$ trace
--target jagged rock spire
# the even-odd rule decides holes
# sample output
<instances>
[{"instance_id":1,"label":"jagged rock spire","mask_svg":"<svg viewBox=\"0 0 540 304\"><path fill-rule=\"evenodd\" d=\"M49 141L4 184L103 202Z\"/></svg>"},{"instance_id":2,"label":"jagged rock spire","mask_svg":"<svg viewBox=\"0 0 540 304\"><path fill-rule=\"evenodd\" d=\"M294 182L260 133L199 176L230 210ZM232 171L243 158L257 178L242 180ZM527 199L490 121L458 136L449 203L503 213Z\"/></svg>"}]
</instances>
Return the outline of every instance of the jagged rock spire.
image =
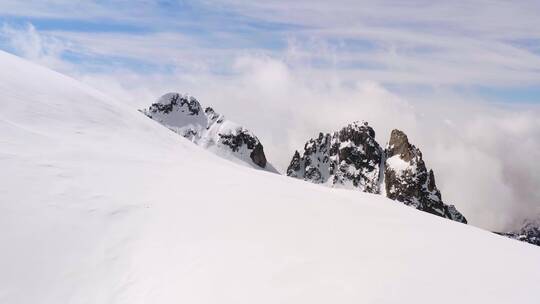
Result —
<instances>
[{"instance_id":1,"label":"jagged rock spire","mask_svg":"<svg viewBox=\"0 0 540 304\"><path fill-rule=\"evenodd\" d=\"M456 210L454 206L444 204L441 197L441 193L436 186L434 174L432 170L428 171L423 160L421 151L415 145L410 144L406 134L399 130L393 130L386 150L386 156L384 176L385 176L385 187L387 197L401 202L405 204L430 213L457 221L466 223L465 217Z\"/></svg>"},{"instance_id":2,"label":"jagged rock spire","mask_svg":"<svg viewBox=\"0 0 540 304\"><path fill-rule=\"evenodd\" d=\"M383 150L375 139L375 131L365 122L355 122L337 132L324 134L320 133L317 138L308 140L304 147L303 155L296 150L287 171L287 175L315 183L323 184L333 187L345 187L371 193L382 194L392 199L424 211L460 222L466 223L466 218L451 205L447 205L442 202L441 194L436 185L433 171L427 169L423 160L421 151L409 142L407 136L404 132L397 130L392 131L387 148Z\"/></svg>"},{"instance_id":3,"label":"jagged rock spire","mask_svg":"<svg viewBox=\"0 0 540 304\"><path fill-rule=\"evenodd\" d=\"M302 156L296 151L287 170L287 176L303 179L314 183L325 184L335 187L354 187L366 192L375 193L380 193L379 180L379 168L383 155L383 150L375 140L375 132L366 122L355 122L336 132L324 134L320 133L318 137L306 142Z\"/></svg>"}]
</instances>

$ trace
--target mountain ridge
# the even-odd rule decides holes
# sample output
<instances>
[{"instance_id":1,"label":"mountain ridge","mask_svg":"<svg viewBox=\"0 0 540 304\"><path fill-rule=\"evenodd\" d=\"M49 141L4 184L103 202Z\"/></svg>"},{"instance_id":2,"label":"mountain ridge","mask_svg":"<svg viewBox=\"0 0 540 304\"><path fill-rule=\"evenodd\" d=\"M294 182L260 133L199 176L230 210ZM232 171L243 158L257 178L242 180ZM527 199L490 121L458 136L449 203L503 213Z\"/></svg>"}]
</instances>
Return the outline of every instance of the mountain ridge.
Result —
<instances>
[{"instance_id":1,"label":"mountain ridge","mask_svg":"<svg viewBox=\"0 0 540 304\"><path fill-rule=\"evenodd\" d=\"M467 223L466 218L452 205L447 205L442 201L441 194L435 184L435 178L432 170L427 170L420 150L409 142L407 135L402 131L394 129L391 133L388 145L383 149L375 138L375 132L367 122L356 122L352 123L333 133L320 133L317 138L307 140L302 155L296 150L286 172L288 176L332 187L353 189L374 194L380 194L394 200L422 211L463 223Z\"/></svg>"},{"instance_id":2,"label":"mountain ridge","mask_svg":"<svg viewBox=\"0 0 540 304\"><path fill-rule=\"evenodd\" d=\"M279 173L267 160L262 143L252 132L242 126L228 120L223 115L218 113L211 107L203 107L195 97L172 92L163 95L147 109L139 110L151 119L155 120L169 129L196 144L228 159L257 168L266 170L275 173Z\"/></svg>"},{"instance_id":3,"label":"mountain ridge","mask_svg":"<svg viewBox=\"0 0 540 304\"><path fill-rule=\"evenodd\" d=\"M495 233L520 241L529 243L540 247L540 219L536 219L534 220L528 220L524 221L524 222L520 228L514 231L506 232L495 232Z\"/></svg>"}]
</instances>

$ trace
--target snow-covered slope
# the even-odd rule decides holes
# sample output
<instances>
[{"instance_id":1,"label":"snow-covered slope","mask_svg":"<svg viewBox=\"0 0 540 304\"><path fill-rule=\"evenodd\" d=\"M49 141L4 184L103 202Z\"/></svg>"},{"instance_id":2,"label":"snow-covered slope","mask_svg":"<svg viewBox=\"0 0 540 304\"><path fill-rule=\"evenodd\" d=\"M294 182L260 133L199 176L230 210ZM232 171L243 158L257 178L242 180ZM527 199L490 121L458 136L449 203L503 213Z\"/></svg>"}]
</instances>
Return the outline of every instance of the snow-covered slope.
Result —
<instances>
[{"instance_id":1,"label":"snow-covered slope","mask_svg":"<svg viewBox=\"0 0 540 304\"><path fill-rule=\"evenodd\" d=\"M271 172L278 173L276 169L268 162L265 155L263 146L259 140L252 132L241 126L227 119L222 115L217 113L210 107L203 108L197 99L192 96L184 95L177 93L167 93L161 97L147 109L140 111L150 118L157 121L166 127L193 142L227 159L258 169L264 169Z\"/></svg>"},{"instance_id":2,"label":"snow-covered slope","mask_svg":"<svg viewBox=\"0 0 540 304\"><path fill-rule=\"evenodd\" d=\"M540 279L540 251L538 247L420 212L377 195L327 188L232 163L204 150L131 109L68 78L0 52L0 253L0 303L326 303L538 303L537 286Z\"/></svg>"}]
</instances>

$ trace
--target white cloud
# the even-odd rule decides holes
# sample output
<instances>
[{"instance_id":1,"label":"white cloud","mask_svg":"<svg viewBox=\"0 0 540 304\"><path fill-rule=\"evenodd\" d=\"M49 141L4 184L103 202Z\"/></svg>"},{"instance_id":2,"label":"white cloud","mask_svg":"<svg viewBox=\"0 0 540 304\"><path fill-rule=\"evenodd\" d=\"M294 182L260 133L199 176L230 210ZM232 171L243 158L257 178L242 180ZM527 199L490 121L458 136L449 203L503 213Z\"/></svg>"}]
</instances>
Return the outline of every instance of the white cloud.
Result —
<instances>
[{"instance_id":1,"label":"white cloud","mask_svg":"<svg viewBox=\"0 0 540 304\"><path fill-rule=\"evenodd\" d=\"M330 50L333 56L328 56L328 47L321 52L321 48L310 45L302 51L303 56L333 64L337 62L352 77L360 77L381 82L444 85L540 85L540 54L533 52L540 42L540 33L535 29L540 28L540 20L534 14L540 10L540 5L534 1L523 1L518 4L506 1L406 1L341 1L337 3L322 1L263 1L211 1L211 3L266 22L282 22L300 26L286 32L297 41L326 40L333 46ZM358 44L368 44L363 48L358 48ZM361 66L372 66L368 69Z\"/></svg>"},{"instance_id":2,"label":"white cloud","mask_svg":"<svg viewBox=\"0 0 540 304\"><path fill-rule=\"evenodd\" d=\"M59 70L65 70L69 64L61 59L61 54L67 49L67 45L60 41L59 39L39 33L31 23L23 27L14 27L4 23L0 30L0 37L7 42L10 48L19 55L37 63Z\"/></svg>"},{"instance_id":3,"label":"white cloud","mask_svg":"<svg viewBox=\"0 0 540 304\"><path fill-rule=\"evenodd\" d=\"M523 1L518 4L506 1L375 1L354 1L344 0L339 3L330 3L326 1L281 1L275 0L260 2L231 0L206 1L186 5L200 8L190 15L188 9L178 9L187 12L181 19L163 15L163 9L155 1L140 1L135 4L142 9L137 12L125 1L102 2L98 1L58 1L5 1L0 4L0 10L19 16L34 16L36 11L52 18L76 18L98 22L103 20L150 29L147 33L131 32L46 31L46 36L77 45L75 51L87 56L100 56L123 57L146 63L175 65L188 70L212 69L221 72L230 72L232 60L247 50L265 53L276 57L289 56L288 64L309 65L314 69L310 72L325 74L329 69L338 68L342 77L352 81L367 80L396 85L525 86L540 85L540 33L535 29L540 28L540 21L535 14L540 8L536 1ZM257 28L257 24L286 24L276 30ZM288 41L290 47L263 46L265 36L271 46ZM206 34L197 35L193 28L202 29ZM212 17L196 16L210 11ZM250 29L242 20L255 24ZM209 22L215 18L220 22Z\"/></svg>"}]
</instances>

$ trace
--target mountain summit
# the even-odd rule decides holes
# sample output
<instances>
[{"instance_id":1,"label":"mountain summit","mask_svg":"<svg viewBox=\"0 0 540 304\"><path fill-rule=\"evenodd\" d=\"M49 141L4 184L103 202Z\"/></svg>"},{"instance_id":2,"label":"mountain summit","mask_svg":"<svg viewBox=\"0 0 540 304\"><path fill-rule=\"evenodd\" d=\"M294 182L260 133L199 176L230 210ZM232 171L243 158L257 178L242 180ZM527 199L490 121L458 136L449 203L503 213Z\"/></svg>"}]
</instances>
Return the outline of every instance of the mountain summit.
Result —
<instances>
[{"instance_id":1,"label":"mountain summit","mask_svg":"<svg viewBox=\"0 0 540 304\"><path fill-rule=\"evenodd\" d=\"M384 175L385 193L388 198L399 201L414 208L463 223L467 223L465 217L452 205L447 205L443 203L439 189L436 186L433 170L427 169L422 157L421 151L416 147L409 143L407 135L402 131L394 129L391 133L390 139L387 147L385 151Z\"/></svg>"},{"instance_id":2,"label":"mountain summit","mask_svg":"<svg viewBox=\"0 0 540 304\"><path fill-rule=\"evenodd\" d=\"M384 152L375 140L375 131L365 123L355 122L334 133L319 133L318 137L307 141L302 156L296 151L287 170L287 176L303 179L315 183L342 188L352 188L371 193L380 193L380 167Z\"/></svg>"},{"instance_id":3,"label":"mountain summit","mask_svg":"<svg viewBox=\"0 0 540 304\"><path fill-rule=\"evenodd\" d=\"M235 123L228 120L222 115L216 112L210 107L203 108L197 99L188 95L182 95L178 93L167 93L161 97L147 109L140 111L150 118L162 124L171 130L190 140L194 143L210 150L217 154L234 161L240 160L244 164L274 172L277 172L272 165L268 163L265 155L263 146L257 137L251 132L245 128Z\"/></svg>"},{"instance_id":4,"label":"mountain summit","mask_svg":"<svg viewBox=\"0 0 540 304\"><path fill-rule=\"evenodd\" d=\"M375 131L365 122L354 122L336 132L324 134L320 133L317 138L308 140L305 145L302 155L296 150L287 171L288 176L332 187L356 189L365 192L384 195L391 199L401 202L408 206L459 222L467 223L465 217L452 205L447 205L443 203L440 192L436 186L433 171L427 169L423 160L421 151L409 142L407 135L399 130L392 130L387 148L383 149L375 139Z\"/></svg>"}]
</instances>

